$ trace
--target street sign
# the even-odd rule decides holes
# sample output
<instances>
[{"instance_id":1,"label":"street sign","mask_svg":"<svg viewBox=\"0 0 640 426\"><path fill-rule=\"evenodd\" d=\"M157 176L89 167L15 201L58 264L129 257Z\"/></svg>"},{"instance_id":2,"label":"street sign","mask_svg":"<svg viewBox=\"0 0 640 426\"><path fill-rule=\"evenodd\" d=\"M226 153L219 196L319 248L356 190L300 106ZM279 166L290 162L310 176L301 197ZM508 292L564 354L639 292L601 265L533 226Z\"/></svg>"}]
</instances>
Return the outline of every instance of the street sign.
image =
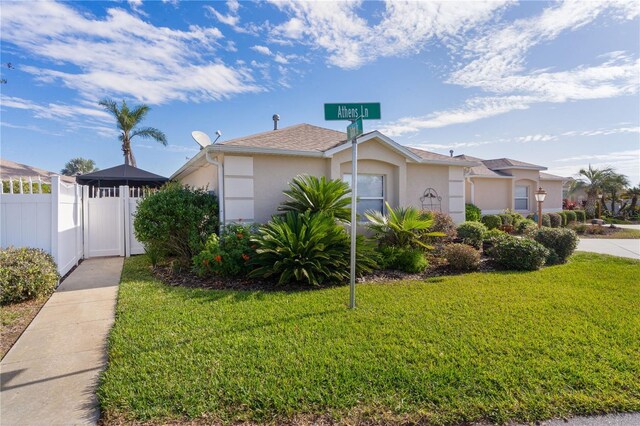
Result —
<instances>
[{"instance_id":1,"label":"street sign","mask_svg":"<svg viewBox=\"0 0 640 426\"><path fill-rule=\"evenodd\" d=\"M355 138L363 133L363 123L362 118L358 118L358 119L354 121L349 125L347 127L347 139L351 140Z\"/></svg>"},{"instance_id":2,"label":"street sign","mask_svg":"<svg viewBox=\"0 0 640 426\"><path fill-rule=\"evenodd\" d=\"M339 103L337 104L324 104L325 120L354 120L359 118L366 119L374 119L378 120L381 119L381 110L380 103Z\"/></svg>"}]
</instances>

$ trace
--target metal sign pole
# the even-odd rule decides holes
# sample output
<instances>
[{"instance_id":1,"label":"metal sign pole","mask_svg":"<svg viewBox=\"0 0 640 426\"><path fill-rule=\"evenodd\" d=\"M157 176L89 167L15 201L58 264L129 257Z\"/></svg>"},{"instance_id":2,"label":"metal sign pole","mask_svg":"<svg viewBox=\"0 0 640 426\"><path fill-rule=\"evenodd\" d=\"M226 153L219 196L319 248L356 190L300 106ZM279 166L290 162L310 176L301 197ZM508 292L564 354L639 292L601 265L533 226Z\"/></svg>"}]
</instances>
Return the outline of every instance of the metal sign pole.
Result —
<instances>
[{"instance_id":1,"label":"metal sign pole","mask_svg":"<svg viewBox=\"0 0 640 426\"><path fill-rule=\"evenodd\" d=\"M351 216L351 248L350 256L351 260L350 269L350 300L349 307L354 310L355 306L355 286L356 264L356 249L357 213L357 135L354 135L352 142L352 179Z\"/></svg>"}]
</instances>

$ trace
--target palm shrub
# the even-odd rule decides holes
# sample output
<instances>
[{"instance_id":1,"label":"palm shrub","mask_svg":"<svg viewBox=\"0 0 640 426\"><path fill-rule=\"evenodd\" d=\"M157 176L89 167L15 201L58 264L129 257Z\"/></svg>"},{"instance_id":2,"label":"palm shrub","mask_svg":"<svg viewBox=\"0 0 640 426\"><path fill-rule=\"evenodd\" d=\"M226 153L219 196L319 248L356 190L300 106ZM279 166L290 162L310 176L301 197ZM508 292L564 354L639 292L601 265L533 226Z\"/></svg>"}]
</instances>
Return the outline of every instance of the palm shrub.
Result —
<instances>
[{"instance_id":1,"label":"palm shrub","mask_svg":"<svg viewBox=\"0 0 640 426\"><path fill-rule=\"evenodd\" d=\"M430 219L428 215L413 207L399 207L394 209L386 202L387 211L386 215L378 211L371 210L366 212L365 216L368 220L367 228L372 231L380 246L411 247L415 248L420 247L430 249L433 247L425 243L420 238L438 237L442 237L446 235L441 232L430 232L429 229L434 225L434 220Z\"/></svg>"},{"instance_id":2,"label":"palm shrub","mask_svg":"<svg viewBox=\"0 0 640 426\"><path fill-rule=\"evenodd\" d=\"M578 239L577 233L570 229L564 228L560 228L556 229L543 227L537 231L534 238L538 242L548 249L550 253L547 259L547 264L564 263L577 247Z\"/></svg>"},{"instance_id":3,"label":"palm shrub","mask_svg":"<svg viewBox=\"0 0 640 426\"><path fill-rule=\"evenodd\" d=\"M502 220L499 216L495 215L484 215L486 216L482 216L481 222L488 228L486 229L492 229L499 228L502 224Z\"/></svg>"},{"instance_id":4,"label":"palm shrub","mask_svg":"<svg viewBox=\"0 0 640 426\"><path fill-rule=\"evenodd\" d=\"M0 249L0 304L14 303L50 294L55 288L60 278L52 256L40 249L32 248L16 248L10 247L5 249Z\"/></svg>"},{"instance_id":5,"label":"palm shrub","mask_svg":"<svg viewBox=\"0 0 640 426\"><path fill-rule=\"evenodd\" d=\"M155 256L176 256L178 261L182 265L189 265L194 255L198 254L202 250L207 239L211 234L217 232L218 224L218 202L216 197L202 189L197 189L183 186L176 182L172 182L165 185L158 191L142 199L139 204L134 221L134 230L136 237L145 247L147 251L153 252Z\"/></svg>"},{"instance_id":6,"label":"palm shrub","mask_svg":"<svg viewBox=\"0 0 640 426\"><path fill-rule=\"evenodd\" d=\"M336 223L334 217L321 213L288 211L284 216L274 216L270 222L259 228L258 233L250 239L256 246L256 255L249 263L256 268L248 274L252 277L276 277L279 285L296 281L316 286L331 282L340 282L349 278L349 255L350 239L345 229ZM377 266L370 247L361 238L356 245L359 249L356 258L356 273L360 275L370 271Z\"/></svg>"},{"instance_id":7,"label":"palm shrub","mask_svg":"<svg viewBox=\"0 0 640 426\"><path fill-rule=\"evenodd\" d=\"M466 203L465 206L465 220L468 221L479 221L481 217L481 209L475 205L471 203Z\"/></svg>"},{"instance_id":8,"label":"palm shrub","mask_svg":"<svg viewBox=\"0 0 640 426\"><path fill-rule=\"evenodd\" d=\"M464 243L472 246L478 249L482 246L484 236L487 231L487 227L483 223L477 222L467 221L458 226L457 230L458 236Z\"/></svg>"},{"instance_id":9,"label":"palm shrub","mask_svg":"<svg viewBox=\"0 0 640 426\"><path fill-rule=\"evenodd\" d=\"M322 212L339 220L350 222L351 210L349 206L351 201L348 195L352 192L348 184L340 179L330 180L323 176L319 178L315 176L303 175L299 175L292 180L289 184L290 189L284 191L284 195L288 198L279 206L279 211L291 211L304 212L308 211L313 214Z\"/></svg>"},{"instance_id":10,"label":"palm shrub","mask_svg":"<svg viewBox=\"0 0 640 426\"><path fill-rule=\"evenodd\" d=\"M537 242L531 239L508 236L508 237L498 240L493 247L490 254L500 265L508 269L519 270L536 270L541 268L549 255L549 250Z\"/></svg>"}]
</instances>

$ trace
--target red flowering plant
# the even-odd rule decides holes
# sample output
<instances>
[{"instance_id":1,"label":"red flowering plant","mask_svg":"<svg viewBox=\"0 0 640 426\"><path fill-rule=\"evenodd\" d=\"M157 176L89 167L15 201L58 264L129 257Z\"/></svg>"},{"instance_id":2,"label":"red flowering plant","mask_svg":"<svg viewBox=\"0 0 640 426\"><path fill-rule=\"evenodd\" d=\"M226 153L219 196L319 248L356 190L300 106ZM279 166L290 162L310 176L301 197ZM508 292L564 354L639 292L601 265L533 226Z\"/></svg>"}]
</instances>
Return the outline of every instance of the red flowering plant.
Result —
<instances>
[{"instance_id":1,"label":"red flowering plant","mask_svg":"<svg viewBox=\"0 0 640 426\"><path fill-rule=\"evenodd\" d=\"M249 261L255 254L255 248L249 240L255 233L254 229L251 225L231 224L222 229L220 236L213 234L208 238L204 249L192 259L193 271L200 276L213 275L217 276L230 277L246 276L253 268L249 265Z\"/></svg>"}]
</instances>

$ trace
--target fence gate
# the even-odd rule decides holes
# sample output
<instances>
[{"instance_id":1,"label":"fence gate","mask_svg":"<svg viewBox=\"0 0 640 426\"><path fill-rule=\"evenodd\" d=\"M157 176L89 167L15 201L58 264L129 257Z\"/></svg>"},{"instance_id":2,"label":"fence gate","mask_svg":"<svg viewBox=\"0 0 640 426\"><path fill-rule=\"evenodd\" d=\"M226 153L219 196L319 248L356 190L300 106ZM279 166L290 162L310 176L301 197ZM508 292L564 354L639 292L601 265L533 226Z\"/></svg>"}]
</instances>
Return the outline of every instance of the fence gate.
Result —
<instances>
[{"instance_id":1,"label":"fence gate","mask_svg":"<svg viewBox=\"0 0 640 426\"><path fill-rule=\"evenodd\" d=\"M137 203L143 192L137 188L131 188L124 186L109 188L93 188L85 186L83 190L84 238L84 258L107 256L127 256L144 253L144 248L135 238L133 230L133 218L137 209Z\"/></svg>"}]
</instances>

